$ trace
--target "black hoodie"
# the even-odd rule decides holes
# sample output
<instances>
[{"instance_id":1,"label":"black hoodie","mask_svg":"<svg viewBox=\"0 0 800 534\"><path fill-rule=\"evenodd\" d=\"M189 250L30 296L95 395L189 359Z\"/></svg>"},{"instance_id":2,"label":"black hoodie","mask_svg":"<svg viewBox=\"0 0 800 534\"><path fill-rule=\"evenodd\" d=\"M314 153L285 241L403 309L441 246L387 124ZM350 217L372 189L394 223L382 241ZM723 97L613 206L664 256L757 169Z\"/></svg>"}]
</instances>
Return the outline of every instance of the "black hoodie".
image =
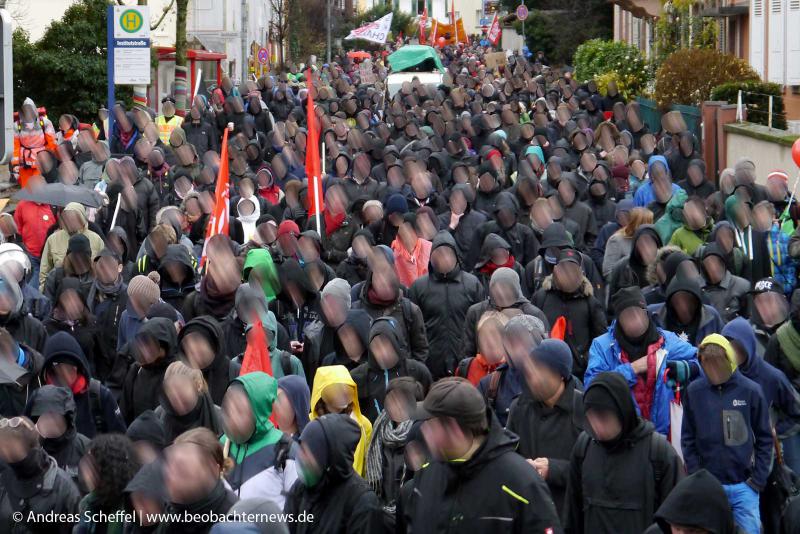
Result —
<instances>
[{"instance_id":1,"label":"black hoodie","mask_svg":"<svg viewBox=\"0 0 800 534\"><path fill-rule=\"evenodd\" d=\"M303 511L313 516L313 521L290 523L290 531L294 534L318 533L343 534L373 534L378 523L377 512L379 504L377 497L369 488L367 484L353 469L354 452L361 437L361 430L357 423L349 416L338 414L328 414L314 420L307 425L300 442L307 445L310 450L322 451L327 460L321 480L312 487L306 487L300 479L294 484L286 500L284 512L298 516ZM319 429L308 429L318 425Z\"/></svg>"},{"instance_id":2,"label":"black hoodie","mask_svg":"<svg viewBox=\"0 0 800 534\"><path fill-rule=\"evenodd\" d=\"M126 486L124 490L128 510L132 512L133 508L131 504L131 495L134 493L145 495L153 501L159 503L162 511L168 498L165 490L163 474L163 465L159 460L151 463L143 465ZM161 523L157 523L147 526L140 526L138 522L134 521L126 524L124 532L127 534L147 534L157 532Z\"/></svg>"},{"instance_id":3,"label":"black hoodie","mask_svg":"<svg viewBox=\"0 0 800 534\"><path fill-rule=\"evenodd\" d=\"M396 319L389 317L382 317L375 320L370 329L369 338L370 342L378 336L382 336L388 339L392 345L398 357L398 361L391 369L383 369L375 358L371 350L368 351L368 361L361 364L351 371L351 375L356 384L362 413L373 423L384 408L386 389L392 379L404 376L410 376L419 382L426 393L432 382L431 374L425 364L409 358L409 350L398 336Z\"/></svg>"},{"instance_id":4,"label":"black hoodie","mask_svg":"<svg viewBox=\"0 0 800 534\"><path fill-rule=\"evenodd\" d=\"M494 532L499 533L563 533L555 506L545 483L516 450L519 437L503 429L491 410L487 408L486 415L490 423L484 442L468 460L460 462L432 461L416 472L413 482L414 489L407 504L404 503L405 519L415 534L457 532L465 534Z\"/></svg>"},{"instance_id":5,"label":"black hoodie","mask_svg":"<svg viewBox=\"0 0 800 534\"><path fill-rule=\"evenodd\" d=\"M586 411L600 409L615 412L623 426L620 435L610 441L598 441L590 428L578 438L572 453L565 505L565 529L574 534L596 533L641 532L652 523L655 512L682 476L683 470L677 454L662 435L655 432L652 424L638 417L628 385L623 376L614 372L605 372L597 375L585 392L583 398Z\"/></svg>"},{"instance_id":6,"label":"black hoodie","mask_svg":"<svg viewBox=\"0 0 800 534\"><path fill-rule=\"evenodd\" d=\"M467 206L464 213L459 220L455 229L450 228L450 223L451 211L446 211L438 216L440 228L444 229L451 233L455 239L460 256L466 260L468 255L478 228L487 220L487 216L483 212L471 209L474 201L474 193L468 184L456 184L451 187L451 192L460 191L464 196L467 202ZM470 266L469 262L465 260L465 265Z\"/></svg>"},{"instance_id":7,"label":"black hoodie","mask_svg":"<svg viewBox=\"0 0 800 534\"><path fill-rule=\"evenodd\" d=\"M363 363L367 361L370 335L370 329L372 321L370 317L364 310L356 309L352 309L347 312L346 319L339 329L347 326L353 329L357 335L362 346L362 353L358 361L354 361L348 356L347 352L340 339L339 335L335 335L333 343L334 343L335 351L328 354L322 360L321 366L334 365L344 365L347 369L351 371Z\"/></svg>"},{"instance_id":8,"label":"black hoodie","mask_svg":"<svg viewBox=\"0 0 800 534\"><path fill-rule=\"evenodd\" d=\"M188 322L181 331L178 337L178 345L190 333L198 333L204 336L209 342L215 354L215 358L207 368L201 370L208 385L209 393L214 404L220 405L229 384L232 379L239 375L241 365L230 360L223 350L223 333L220 325L212 316L200 316Z\"/></svg>"},{"instance_id":9,"label":"black hoodie","mask_svg":"<svg viewBox=\"0 0 800 534\"><path fill-rule=\"evenodd\" d=\"M631 252L627 262L621 261L616 265L612 271L609 282L609 289L608 294L613 295L619 289L636 283L641 288L647 287L649 283L647 276L648 265L643 262L637 250L637 241L645 234L651 236L655 240L657 248L662 248L662 243L661 238L653 225L647 224L638 227L632 239Z\"/></svg>"},{"instance_id":10,"label":"black hoodie","mask_svg":"<svg viewBox=\"0 0 800 534\"><path fill-rule=\"evenodd\" d=\"M475 235L471 252L474 258L476 248L481 250L480 245L490 233L496 234L509 243L513 255L521 265L525 265L537 256L539 249L539 243L531 227L516 222L519 209L519 204L512 192L504 191L497 195L495 202L493 213L495 220L488 221L482 224ZM513 215L513 224L509 227L503 227L499 221L499 211L503 209L510 211Z\"/></svg>"},{"instance_id":11,"label":"black hoodie","mask_svg":"<svg viewBox=\"0 0 800 534\"><path fill-rule=\"evenodd\" d=\"M185 316L184 303L186 297L195 291L195 262L188 249L184 246L180 244L172 244L167 247L164 257L160 261L158 271L161 281L161 298L182 314ZM185 274L184 280L180 284L173 282L166 269L168 264L178 264L183 267Z\"/></svg>"},{"instance_id":12,"label":"black hoodie","mask_svg":"<svg viewBox=\"0 0 800 534\"><path fill-rule=\"evenodd\" d=\"M79 485L79 477L78 466L81 459L87 451L90 440L85 436L77 432L75 425L76 406L72 394L67 388L50 385L46 385L34 391L28 400L24 415L30 418L35 423L40 416L46 413L54 413L64 416L67 426L65 432L59 438L42 438L41 442L44 449L71 478L75 484Z\"/></svg>"},{"instance_id":13,"label":"black hoodie","mask_svg":"<svg viewBox=\"0 0 800 534\"><path fill-rule=\"evenodd\" d=\"M726 494L720 482L707 470L701 469L678 483L656 512L655 516L656 524L650 527L645 533L652 534L662 533L671 534L671 524L683 526L688 526L701 529L712 534L735 534L740 531L736 528L730 505Z\"/></svg>"},{"instance_id":14,"label":"black hoodie","mask_svg":"<svg viewBox=\"0 0 800 534\"><path fill-rule=\"evenodd\" d=\"M149 337L155 339L165 351L165 356L150 364L142 365L137 361L132 364L124 380L120 404L125 421L129 424L146 410L154 410L159 404L159 396L162 391L163 378L167 368L175 359L177 344L177 333L171 320L157 317L144 322L137 334L136 338ZM136 349L132 347L134 354Z\"/></svg>"}]
</instances>

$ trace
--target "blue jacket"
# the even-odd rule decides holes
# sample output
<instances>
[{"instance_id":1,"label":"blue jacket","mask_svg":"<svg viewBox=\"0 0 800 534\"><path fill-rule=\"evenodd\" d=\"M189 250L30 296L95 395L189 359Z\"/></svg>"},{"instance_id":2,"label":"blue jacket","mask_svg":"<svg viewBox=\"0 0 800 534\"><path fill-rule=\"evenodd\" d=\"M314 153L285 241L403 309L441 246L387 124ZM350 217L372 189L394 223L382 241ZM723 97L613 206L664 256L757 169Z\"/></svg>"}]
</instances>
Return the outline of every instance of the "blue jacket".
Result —
<instances>
[{"instance_id":1,"label":"blue jacket","mask_svg":"<svg viewBox=\"0 0 800 534\"><path fill-rule=\"evenodd\" d=\"M751 485L759 490L764 489L771 466L773 443L769 420L768 406L759 385L746 377L737 368L728 381L715 387L703 375L690 384L682 400L683 416L681 445L687 472L692 473L700 469L708 469L723 485L736 484L749 481Z\"/></svg>"},{"instance_id":2,"label":"blue jacket","mask_svg":"<svg viewBox=\"0 0 800 534\"><path fill-rule=\"evenodd\" d=\"M728 340L736 342L747 352L747 360L739 366L739 370L748 378L761 386L768 408L774 408L779 412L776 423L776 428L780 438L796 434L800 429L800 396L789 381L785 374L756 354L756 340L755 335L750 324L746 319L739 317L728 323L721 332Z\"/></svg>"},{"instance_id":3,"label":"blue jacket","mask_svg":"<svg viewBox=\"0 0 800 534\"><path fill-rule=\"evenodd\" d=\"M694 340L695 344L699 344L706 336L716 333L720 333L724 324L717 310L712 306L707 304L703 304L700 321ZM657 326L665 329L666 321L666 303L648 304L648 311L656 321ZM691 344L693 340L686 340Z\"/></svg>"},{"instance_id":4,"label":"blue jacket","mask_svg":"<svg viewBox=\"0 0 800 534\"><path fill-rule=\"evenodd\" d=\"M500 380L494 403L493 409L503 427L507 426L506 425L510 407L512 403L521 393L521 378L516 369L505 363L497 368L496 372L501 372ZM488 397L492 372L480 379L478 384L478 388L488 403Z\"/></svg>"},{"instance_id":5,"label":"blue jacket","mask_svg":"<svg viewBox=\"0 0 800 534\"><path fill-rule=\"evenodd\" d=\"M670 417L669 404L674 398L674 392L663 379L667 361L685 361L697 364L696 357L696 348L690 345L671 332L658 328L658 332L664 339L662 350L666 351L665 356L658 369L654 397L651 409L650 418L657 432L666 435L670 428ZM637 376L630 364L621 362L621 349L614 336L615 320L606 333L594 339L590 348L588 365L584 378L585 387L588 388L595 375L605 371L612 371L620 373L626 380L631 389L637 384ZM639 409L637 404L637 414Z\"/></svg>"},{"instance_id":6,"label":"blue jacket","mask_svg":"<svg viewBox=\"0 0 800 534\"><path fill-rule=\"evenodd\" d=\"M653 189L652 181L648 177L636 190L634 197L634 203L636 207L646 207L656 199ZM669 172L669 166L667 160L662 156L656 155L649 158L648 163L648 176L650 175L650 171L654 163L659 162L663 164ZM672 193L673 195L682 190L682 188L673 182L672 187Z\"/></svg>"}]
</instances>

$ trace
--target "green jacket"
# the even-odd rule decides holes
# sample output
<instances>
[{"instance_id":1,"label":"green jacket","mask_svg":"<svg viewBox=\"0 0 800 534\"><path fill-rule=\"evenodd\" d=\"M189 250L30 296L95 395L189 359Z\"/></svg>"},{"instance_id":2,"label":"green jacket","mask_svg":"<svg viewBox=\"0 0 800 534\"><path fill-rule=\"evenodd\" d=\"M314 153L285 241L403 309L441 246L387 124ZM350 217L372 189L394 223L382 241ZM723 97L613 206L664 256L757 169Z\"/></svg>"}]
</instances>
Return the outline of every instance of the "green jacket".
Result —
<instances>
[{"instance_id":1,"label":"green jacket","mask_svg":"<svg viewBox=\"0 0 800 534\"><path fill-rule=\"evenodd\" d=\"M254 432L245 443L237 444L231 440L229 451L229 455L237 465L249 456L270 445L278 443L283 433L275 427L270 420L272 413L272 407L277 397L277 380L264 372L256 371L237 377L234 381L242 385L249 399L255 422ZM228 440L227 436L223 434L221 441L224 447Z\"/></svg>"},{"instance_id":2,"label":"green jacket","mask_svg":"<svg viewBox=\"0 0 800 534\"><path fill-rule=\"evenodd\" d=\"M662 243L669 243L673 233L683 225L682 216L681 212L687 199L687 193L681 189L673 194L666 206L664 215L656 221L654 225L656 230L661 238Z\"/></svg>"},{"instance_id":3,"label":"green jacket","mask_svg":"<svg viewBox=\"0 0 800 534\"><path fill-rule=\"evenodd\" d=\"M264 329L268 336L270 359L274 379L282 378L285 375L281 361L283 351L277 347L278 325L276 317L272 311L268 311L262 319ZM301 362L296 356L286 353L290 360L291 370L291 374L300 376L305 378L304 370Z\"/></svg>"},{"instance_id":4,"label":"green jacket","mask_svg":"<svg viewBox=\"0 0 800 534\"><path fill-rule=\"evenodd\" d=\"M673 234L668 244L676 246L680 248L687 254L692 256L698 248L704 244L713 227L713 221L707 221L707 224L702 228L698 230L693 230L684 225L676 230Z\"/></svg>"}]
</instances>

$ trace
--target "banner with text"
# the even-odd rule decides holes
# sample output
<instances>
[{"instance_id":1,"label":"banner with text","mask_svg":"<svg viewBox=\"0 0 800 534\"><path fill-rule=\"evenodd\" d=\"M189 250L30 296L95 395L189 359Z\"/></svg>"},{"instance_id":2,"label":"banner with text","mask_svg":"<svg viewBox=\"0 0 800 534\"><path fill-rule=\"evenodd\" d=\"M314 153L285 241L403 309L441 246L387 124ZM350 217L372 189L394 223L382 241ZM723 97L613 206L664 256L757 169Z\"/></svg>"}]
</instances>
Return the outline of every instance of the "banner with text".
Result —
<instances>
[{"instance_id":1,"label":"banner with text","mask_svg":"<svg viewBox=\"0 0 800 534\"><path fill-rule=\"evenodd\" d=\"M345 40L360 39L382 44L385 43L389 32L393 16L392 12L383 17L358 28L352 30Z\"/></svg>"}]
</instances>

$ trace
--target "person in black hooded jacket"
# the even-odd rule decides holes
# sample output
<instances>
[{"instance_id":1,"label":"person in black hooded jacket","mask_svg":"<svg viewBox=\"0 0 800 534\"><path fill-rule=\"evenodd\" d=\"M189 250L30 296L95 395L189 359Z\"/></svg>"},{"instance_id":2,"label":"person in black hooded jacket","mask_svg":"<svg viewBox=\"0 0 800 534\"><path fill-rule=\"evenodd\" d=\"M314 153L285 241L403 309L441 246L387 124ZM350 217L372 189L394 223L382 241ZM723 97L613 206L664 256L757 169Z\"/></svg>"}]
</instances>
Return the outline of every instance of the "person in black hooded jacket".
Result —
<instances>
[{"instance_id":1,"label":"person in black hooded jacket","mask_svg":"<svg viewBox=\"0 0 800 534\"><path fill-rule=\"evenodd\" d=\"M478 169L478 186L473 208L487 215L494 213L495 203L498 196L502 189L499 180L497 170L490 164L484 161Z\"/></svg>"},{"instance_id":2,"label":"person in black hooded jacket","mask_svg":"<svg viewBox=\"0 0 800 534\"><path fill-rule=\"evenodd\" d=\"M664 436L656 432L652 424L638 416L627 382L621 374L614 372L603 372L595 377L583 396L587 430L579 436L572 452L565 504L565 531L577 534L598 533L641 532L651 524L656 511L682 477L683 469L679 458Z\"/></svg>"},{"instance_id":3,"label":"person in black hooded jacket","mask_svg":"<svg viewBox=\"0 0 800 534\"><path fill-rule=\"evenodd\" d=\"M292 258L287 258L279 267L281 290L276 300L272 302L270 308L275 314L277 319L287 330L292 341L296 341L302 344L307 333L306 329L321 321L322 312L319 293L298 261Z\"/></svg>"},{"instance_id":4,"label":"person in black hooded jacket","mask_svg":"<svg viewBox=\"0 0 800 534\"><path fill-rule=\"evenodd\" d=\"M474 235L468 258L468 265L476 263L469 261L477 258L488 235L493 234L500 236L510 245L513 256L521 265L525 265L537 256L539 249L539 244L531 227L517 222L517 214L519 210L519 205L515 196L510 191L503 191L496 196L493 213L494 220L487 221L479 227Z\"/></svg>"},{"instance_id":5,"label":"person in black hooded jacket","mask_svg":"<svg viewBox=\"0 0 800 534\"><path fill-rule=\"evenodd\" d=\"M168 445L166 438L166 432L163 423L153 410L146 410L139 415L128 427L126 435L131 441L135 450L137 460L141 466L150 463L154 463L162 457L164 448Z\"/></svg>"},{"instance_id":6,"label":"person in black hooded jacket","mask_svg":"<svg viewBox=\"0 0 800 534\"><path fill-rule=\"evenodd\" d=\"M22 414L29 398L41 384L40 375L44 360L41 354L35 351L23 343L17 342L8 331L0 326L0 358L4 365L14 364L20 367L21 374L15 383L0 384L0 416L11 417Z\"/></svg>"},{"instance_id":7,"label":"person in black hooded jacket","mask_svg":"<svg viewBox=\"0 0 800 534\"><path fill-rule=\"evenodd\" d=\"M441 230L433 239L429 272L414 282L409 290L409 299L419 306L423 316L430 349L427 364L434 380L453 374L460 356L459 351L464 333L464 323L469 307L485 299L485 291L483 286L475 276L462 270L457 244L452 234Z\"/></svg>"},{"instance_id":8,"label":"person in black hooded jacket","mask_svg":"<svg viewBox=\"0 0 800 534\"><path fill-rule=\"evenodd\" d=\"M89 364L80 346L73 336L65 332L57 332L48 338L43 355L44 364L41 376L42 383L66 387L72 391L76 406L76 430L90 439L98 433L125 432L126 426L120 410L110 390L97 380L92 378Z\"/></svg>"},{"instance_id":9,"label":"person in black hooded jacket","mask_svg":"<svg viewBox=\"0 0 800 534\"><path fill-rule=\"evenodd\" d=\"M353 470L353 458L355 449L361 437L361 431L357 423L348 416L340 414L327 414L311 421L302 432L297 459L298 478L287 496L283 512L298 517L303 511L313 516L313 521L288 523L291 534L323 533L332 534L373 534L380 523L378 516L379 503L377 497L364 480Z\"/></svg>"},{"instance_id":10,"label":"person in black hooded jacket","mask_svg":"<svg viewBox=\"0 0 800 534\"><path fill-rule=\"evenodd\" d=\"M688 165L686 178L678 182L678 186L686 191L688 198L695 196L706 199L717 190L713 182L708 180L706 176L706 165L704 159L692 159Z\"/></svg>"},{"instance_id":11,"label":"person in black hooded jacket","mask_svg":"<svg viewBox=\"0 0 800 534\"><path fill-rule=\"evenodd\" d=\"M487 216L483 212L472 209L476 195L469 184L454 184L450 192L449 205L449 210L439 215L439 226L452 234L456 242L459 254L462 258L466 258L469 252L478 228L487 221ZM469 267L469 263L464 263Z\"/></svg>"},{"instance_id":12,"label":"person in black hooded jacket","mask_svg":"<svg viewBox=\"0 0 800 534\"><path fill-rule=\"evenodd\" d=\"M480 254L475 262L466 264L473 266L473 272L484 289L484 293L488 293L489 283L492 276L498 269L506 267L515 271L519 278L522 291L525 295L529 294L527 286L525 284L525 272L523 267L514 255L510 244L502 237L494 233L489 233L483 240L480 249Z\"/></svg>"},{"instance_id":13,"label":"person in black hooded jacket","mask_svg":"<svg viewBox=\"0 0 800 534\"><path fill-rule=\"evenodd\" d=\"M590 249L598 232L595 214L590 206L579 200L582 194L584 186L580 183L581 178L573 172L563 173L558 186L557 195L564 214L564 219L570 219L578 223L578 234L573 236L575 247L582 251Z\"/></svg>"},{"instance_id":14,"label":"person in black hooded jacket","mask_svg":"<svg viewBox=\"0 0 800 534\"><path fill-rule=\"evenodd\" d=\"M615 220L616 205L614 201L609 198L609 186L608 181L595 178L589 183L588 192L588 199L587 203L594 213L596 221L596 227L599 229L609 222ZM598 165L597 169L604 169L610 178L610 173L604 165Z\"/></svg>"},{"instance_id":15,"label":"person in black hooded jacket","mask_svg":"<svg viewBox=\"0 0 800 534\"><path fill-rule=\"evenodd\" d=\"M108 359L109 365L116 355L117 342L120 319L128 304L127 287L122 274L123 270L119 255L109 248L104 248L94 260L95 272L95 278L88 294L87 301L88 312L94 316L99 334L100 350ZM98 371L100 376L107 378L111 370L101 367Z\"/></svg>"},{"instance_id":16,"label":"person in black hooded jacket","mask_svg":"<svg viewBox=\"0 0 800 534\"><path fill-rule=\"evenodd\" d=\"M16 341L26 345L39 353L43 350L47 336L47 331L41 322L23 309L24 300L20 286L15 277L9 272L0 270L0 326L9 332Z\"/></svg>"},{"instance_id":17,"label":"person in black hooded jacket","mask_svg":"<svg viewBox=\"0 0 800 534\"><path fill-rule=\"evenodd\" d=\"M708 470L702 469L682 480L676 485L655 513L655 522L643 534L671 534L677 532L706 532L716 534L738 534L742 532L735 524L731 508L726 493L720 483Z\"/></svg>"},{"instance_id":18,"label":"person in black hooded jacket","mask_svg":"<svg viewBox=\"0 0 800 534\"><path fill-rule=\"evenodd\" d=\"M200 316L188 322L181 331L178 337L181 359L190 366L201 370L208 386L209 392L215 405L220 405L229 384L232 379L239 375L241 365L229 359L223 350L224 340L222 329L218 322L209 316Z\"/></svg>"},{"instance_id":19,"label":"person in black hooded jacket","mask_svg":"<svg viewBox=\"0 0 800 534\"><path fill-rule=\"evenodd\" d=\"M553 501L545 483L531 466L515 451L519 437L502 428L480 393L465 378L449 377L436 382L422 403L418 403L414 419L422 420L424 435L428 448L435 455L414 476L412 493L403 492L403 517L397 519L407 523L415 534L457 532L466 534L493 532L516 533L562 533L561 527Z\"/></svg>"},{"instance_id":20,"label":"person in black hooded jacket","mask_svg":"<svg viewBox=\"0 0 800 534\"><path fill-rule=\"evenodd\" d=\"M428 390L432 382L430 371L423 363L409 358L409 350L398 336L396 319L389 317L382 317L375 320L370 329L368 360L351 371L351 376L356 384L362 413L373 423L384 408L386 389L390 380L403 376L410 376L422 385L424 393Z\"/></svg>"},{"instance_id":21,"label":"person in black hooded jacket","mask_svg":"<svg viewBox=\"0 0 800 534\"><path fill-rule=\"evenodd\" d=\"M631 248L631 252L627 260L620 260L612 271L610 276L608 288L608 295L613 295L619 289L632 283L643 289L651 284L647 277L648 267L656 261L658 255L658 251L662 246L661 238L653 225L640 225L634 233Z\"/></svg>"},{"instance_id":22,"label":"person in black hooded jacket","mask_svg":"<svg viewBox=\"0 0 800 534\"><path fill-rule=\"evenodd\" d=\"M76 407L72 394L67 388L50 385L46 385L34 391L28 400L24 415L37 425L37 429L41 436L41 443L43 448L72 479L79 486L79 476L78 467L81 459L87 451L90 439L76 431L75 422Z\"/></svg>"},{"instance_id":23,"label":"person in black hooded jacket","mask_svg":"<svg viewBox=\"0 0 800 534\"><path fill-rule=\"evenodd\" d=\"M183 315L185 315L184 302L187 296L195 291L196 275L195 266L196 262L187 248L180 244L172 244L167 246L166 252L160 261L158 270L161 280L161 299L169 304Z\"/></svg>"},{"instance_id":24,"label":"person in black hooded jacket","mask_svg":"<svg viewBox=\"0 0 800 534\"><path fill-rule=\"evenodd\" d=\"M175 359L177 343L177 333L173 324L169 319L157 317L144 323L132 341L131 350L136 360L130 367L123 384L120 406L125 421L129 424L144 411L156 408L159 404L159 398L166 369Z\"/></svg>"},{"instance_id":25,"label":"person in black hooded jacket","mask_svg":"<svg viewBox=\"0 0 800 534\"><path fill-rule=\"evenodd\" d=\"M367 362L369 346L370 330L372 319L363 309L348 310L344 323L337 328L334 340L335 351L328 354L322 359L320 366L337 365L343 365L351 372L360 365Z\"/></svg>"}]
</instances>

